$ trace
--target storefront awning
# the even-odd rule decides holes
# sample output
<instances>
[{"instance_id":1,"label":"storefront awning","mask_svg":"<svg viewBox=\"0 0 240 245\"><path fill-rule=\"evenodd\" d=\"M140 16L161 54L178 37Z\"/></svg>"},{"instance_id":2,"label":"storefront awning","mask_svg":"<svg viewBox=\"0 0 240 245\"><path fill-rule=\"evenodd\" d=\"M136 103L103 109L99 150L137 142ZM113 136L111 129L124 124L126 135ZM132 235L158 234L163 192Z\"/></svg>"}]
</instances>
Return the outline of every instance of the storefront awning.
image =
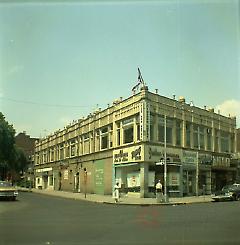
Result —
<instances>
[{"instance_id":1,"label":"storefront awning","mask_svg":"<svg viewBox=\"0 0 240 245\"><path fill-rule=\"evenodd\" d=\"M116 167L114 168L119 167L125 167L137 165L140 163L127 163L125 164L117 164L113 165Z\"/></svg>"},{"instance_id":2,"label":"storefront awning","mask_svg":"<svg viewBox=\"0 0 240 245\"><path fill-rule=\"evenodd\" d=\"M217 171L231 171L236 172L237 170L237 168L229 167L213 166L215 167L212 167L213 172L214 170Z\"/></svg>"}]
</instances>

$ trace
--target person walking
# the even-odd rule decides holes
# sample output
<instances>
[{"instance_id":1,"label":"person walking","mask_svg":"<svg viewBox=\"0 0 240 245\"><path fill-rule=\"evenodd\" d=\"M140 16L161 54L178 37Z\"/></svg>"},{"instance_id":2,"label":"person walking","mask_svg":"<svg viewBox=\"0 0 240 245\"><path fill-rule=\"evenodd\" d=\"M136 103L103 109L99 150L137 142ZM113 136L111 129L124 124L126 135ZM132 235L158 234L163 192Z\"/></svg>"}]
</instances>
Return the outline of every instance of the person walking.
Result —
<instances>
[{"instance_id":1,"label":"person walking","mask_svg":"<svg viewBox=\"0 0 240 245\"><path fill-rule=\"evenodd\" d=\"M113 198L115 199L115 203L119 202L119 191L120 187L118 182L117 182L114 187Z\"/></svg>"},{"instance_id":2,"label":"person walking","mask_svg":"<svg viewBox=\"0 0 240 245\"><path fill-rule=\"evenodd\" d=\"M155 188L156 188L156 199L158 203L162 202L162 195L163 197L162 192L162 185L160 180L158 180L158 181Z\"/></svg>"}]
</instances>

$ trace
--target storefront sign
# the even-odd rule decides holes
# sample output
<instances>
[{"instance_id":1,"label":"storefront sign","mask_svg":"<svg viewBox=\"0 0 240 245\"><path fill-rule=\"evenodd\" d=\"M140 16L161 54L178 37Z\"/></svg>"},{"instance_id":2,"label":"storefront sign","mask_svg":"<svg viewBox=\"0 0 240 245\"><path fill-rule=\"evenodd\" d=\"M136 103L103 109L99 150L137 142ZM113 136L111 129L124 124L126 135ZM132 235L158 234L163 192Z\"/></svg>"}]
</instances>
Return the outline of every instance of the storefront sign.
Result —
<instances>
[{"instance_id":1,"label":"storefront sign","mask_svg":"<svg viewBox=\"0 0 240 245\"><path fill-rule=\"evenodd\" d=\"M141 147L140 145L138 149L137 147L137 149L132 151L131 153L132 159L139 160L141 160Z\"/></svg>"},{"instance_id":2,"label":"storefront sign","mask_svg":"<svg viewBox=\"0 0 240 245\"><path fill-rule=\"evenodd\" d=\"M114 163L128 162L128 152L124 152L123 150L120 150L119 153L115 153L114 156Z\"/></svg>"},{"instance_id":3,"label":"storefront sign","mask_svg":"<svg viewBox=\"0 0 240 245\"><path fill-rule=\"evenodd\" d=\"M199 154L199 162L200 164L211 165L213 161L213 159L211 155L209 154Z\"/></svg>"},{"instance_id":4,"label":"storefront sign","mask_svg":"<svg viewBox=\"0 0 240 245\"><path fill-rule=\"evenodd\" d=\"M45 172L52 171L52 167L50 167L48 168L36 169L37 174L38 173Z\"/></svg>"},{"instance_id":5,"label":"storefront sign","mask_svg":"<svg viewBox=\"0 0 240 245\"><path fill-rule=\"evenodd\" d=\"M135 147L131 147L118 150L114 150L113 155L113 162L116 164L121 163L134 162L139 161L143 161L143 146L133 146Z\"/></svg>"},{"instance_id":6,"label":"storefront sign","mask_svg":"<svg viewBox=\"0 0 240 245\"><path fill-rule=\"evenodd\" d=\"M162 160L164 160L164 149L159 147L149 147L148 152L149 161L150 160L156 161L158 162ZM181 161L179 156L180 155L172 152L167 152L166 154L167 162L172 163L180 163Z\"/></svg>"},{"instance_id":7,"label":"storefront sign","mask_svg":"<svg viewBox=\"0 0 240 245\"><path fill-rule=\"evenodd\" d=\"M226 167L230 167L230 158L226 157L217 156L213 156L213 166Z\"/></svg>"},{"instance_id":8,"label":"storefront sign","mask_svg":"<svg viewBox=\"0 0 240 245\"><path fill-rule=\"evenodd\" d=\"M185 151L183 151L182 154L183 158L182 156L182 159L185 164L197 164L197 152Z\"/></svg>"}]
</instances>

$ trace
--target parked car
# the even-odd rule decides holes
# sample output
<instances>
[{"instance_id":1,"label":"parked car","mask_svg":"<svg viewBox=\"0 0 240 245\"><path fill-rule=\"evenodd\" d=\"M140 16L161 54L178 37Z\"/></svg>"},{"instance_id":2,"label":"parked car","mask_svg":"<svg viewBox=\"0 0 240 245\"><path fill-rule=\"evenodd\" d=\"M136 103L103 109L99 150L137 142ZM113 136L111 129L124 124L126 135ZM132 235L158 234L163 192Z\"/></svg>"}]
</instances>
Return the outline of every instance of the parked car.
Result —
<instances>
[{"instance_id":1,"label":"parked car","mask_svg":"<svg viewBox=\"0 0 240 245\"><path fill-rule=\"evenodd\" d=\"M223 187L221 191L216 192L212 197L213 200L216 201L232 200L236 200L236 201L240 200L240 185L238 184L234 184L232 185L228 185Z\"/></svg>"},{"instance_id":2,"label":"parked car","mask_svg":"<svg viewBox=\"0 0 240 245\"><path fill-rule=\"evenodd\" d=\"M14 201L18 195L18 190L13 186L12 186L11 182L5 181L0 181L0 199L5 199L12 200Z\"/></svg>"}]
</instances>

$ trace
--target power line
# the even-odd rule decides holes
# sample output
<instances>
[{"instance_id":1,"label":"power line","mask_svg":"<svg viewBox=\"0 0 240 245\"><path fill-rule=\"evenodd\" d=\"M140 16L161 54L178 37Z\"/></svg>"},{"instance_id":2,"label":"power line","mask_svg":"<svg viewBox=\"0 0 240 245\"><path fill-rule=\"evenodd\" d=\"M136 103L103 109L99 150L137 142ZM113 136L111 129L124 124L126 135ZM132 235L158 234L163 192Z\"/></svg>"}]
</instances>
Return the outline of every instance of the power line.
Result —
<instances>
[{"instance_id":1,"label":"power line","mask_svg":"<svg viewBox=\"0 0 240 245\"><path fill-rule=\"evenodd\" d=\"M0 97L0 99L10 101L15 103L19 103L33 105L49 107L58 107L75 108L81 108L85 107L86 108L90 108L94 106L92 105L81 105L83 106L77 105L71 105L57 104L53 104L41 103L30 101L21 100L11 99L13 98Z\"/></svg>"}]
</instances>

